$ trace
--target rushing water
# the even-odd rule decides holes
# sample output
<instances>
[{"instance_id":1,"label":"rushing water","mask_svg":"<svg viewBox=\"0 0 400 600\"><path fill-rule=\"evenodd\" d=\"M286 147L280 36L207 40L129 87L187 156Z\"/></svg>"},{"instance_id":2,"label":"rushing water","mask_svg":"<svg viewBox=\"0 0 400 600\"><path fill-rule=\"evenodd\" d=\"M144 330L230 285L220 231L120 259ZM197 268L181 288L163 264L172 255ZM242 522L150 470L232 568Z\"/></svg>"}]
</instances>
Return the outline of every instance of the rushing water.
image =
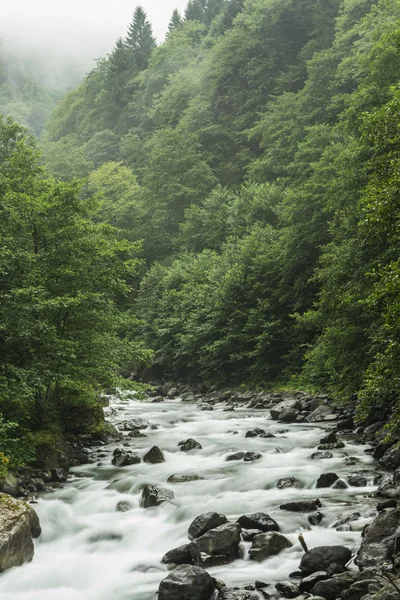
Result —
<instances>
[{"instance_id":1,"label":"rushing water","mask_svg":"<svg viewBox=\"0 0 400 600\"><path fill-rule=\"evenodd\" d=\"M119 469L111 465L112 450L121 443L93 450L96 462L73 470L71 481L62 489L44 495L35 507L41 519L43 533L36 543L35 557L32 563L11 570L0 576L0 600L152 600L166 569L159 561L167 551L187 542L187 527L197 515L211 511L221 512L231 519L250 512L266 512L280 524L281 530L294 544L292 548L259 564L248 559L247 552L250 544L243 544L243 558L229 565L208 570L228 585L240 586L254 584L255 579L270 582L286 579L291 571L297 570L303 552L297 540L298 532L303 531L309 547L331 544L344 544L351 548L358 547L364 519L353 523L357 531L339 532L329 526L338 518L359 510L366 517L373 512L372 481L375 473L372 459L364 453L365 446L347 443L343 450L333 450L334 458L327 460L311 460L310 456L324 431L321 425L284 425L270 420L268 411L256 411L243 408L230 413L216 407L214 411L202 411L194 404L185 404L177 400L156 404L120 400L111 405L110 420L115 423L140 416L145 417L158 427L146 431L147 438L126 438L130 448L142 455L153 445L158 445L165 453L166 463L153 465L144 463ZM367 488L315 489L316 479L322 471L335 471L340 477L366 469L370 483ZM322 500L325 519L320 527L310 527L304 514L286 512L279 509L281 502L317 497ZM139 505L142 485L146 483L159 484L174 491L175 499L156 508L142 509ZM264 458L252 463L226 462L225 458L233 449L261 452ZM169 475L181 473L199 474L204 480L178 484L166 484ZM276 489L277 480L293 475L303 483L303 489ZM202 443L203 449L182 453L176 444L189 436ZM245 438L245 431L259 427L276 434L273 438ZM134 504L130 512L116 512L116 506L122 499ZM359 462L353 466L344 465L343 455L354 456Z\"/></svg>"}]
</instances>

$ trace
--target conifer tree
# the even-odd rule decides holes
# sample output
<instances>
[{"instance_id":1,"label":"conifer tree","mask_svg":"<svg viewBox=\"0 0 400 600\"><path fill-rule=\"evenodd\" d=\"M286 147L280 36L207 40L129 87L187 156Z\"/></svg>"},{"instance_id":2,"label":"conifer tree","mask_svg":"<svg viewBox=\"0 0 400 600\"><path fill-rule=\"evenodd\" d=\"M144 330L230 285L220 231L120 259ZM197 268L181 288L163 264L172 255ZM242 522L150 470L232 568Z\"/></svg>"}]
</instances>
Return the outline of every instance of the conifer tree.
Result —
<instances>
[{"instance_id":1,"label":"conifer tree","mask_svg":"<svg viewBox=\"0 0 400 600\"><path fill-rule=\"evenodd\" d=\"M117 41L113 50L109 57L105 86L107 91L111 96L116 106L120 107L123 103L123 98L126 85L130 77L129 73L131 66L131 62L128 50L121 37Z\"/></svg>"},{"instance_id":2,"label":"conifer tree","mask_svg":"<svg viewBox=\"0 0 400 600\"><path fill-rule=\"evenodd\" d=\"M185 11L185 20L195 20L203 22L204 18L205 0L189 0L188 4Z\"/></svg>"},{"instance_id":3,"label":"conifer tree","mask_svg":"<svg viewBox=\"0 0 400 600\"><path fill-rule=\"evenodd\" d=\"M143 8L139 6L135 9L125 42L127 47L133 51L131 55L134 66L137 70L139 72L147 68L149 59L152 52L156 45L156 41L153 35L152 27Z\"/></svg>"},{"instance_id":4,"label":"conifer tree","mask_svg":"<svg viewBox=\"0 0 400 600\"><path fill-rule=\"evenodd\" d=\"M177 8L175 8L172 14L168 27L168 31L171 32L181 26L183 22L181 15Z\"/></svg>"}]
</instances>

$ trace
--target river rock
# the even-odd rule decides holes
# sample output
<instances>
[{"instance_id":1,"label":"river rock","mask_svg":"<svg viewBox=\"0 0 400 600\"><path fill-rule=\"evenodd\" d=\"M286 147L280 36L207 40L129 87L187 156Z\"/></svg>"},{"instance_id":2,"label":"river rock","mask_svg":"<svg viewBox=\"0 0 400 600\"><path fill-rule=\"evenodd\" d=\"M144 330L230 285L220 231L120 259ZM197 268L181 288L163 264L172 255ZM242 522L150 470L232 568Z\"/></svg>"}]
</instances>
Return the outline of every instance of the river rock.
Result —
<instances>
[{"instance_id":1,"label":"river rock","mask_svg":"<svg viewBox=\"0 0 400 600\"><path fill-rule=\"evenodd\" d=\"M193 540L199 538L205 534L208 530L214 529L229 522L226 516L215 512L210 512L208 513L202 514L196 517L193 521L189 527L188 532L188 536L190 540Z\"/></svg>"},{"instance_id":2,"label":"river rock","mask_svg":"<svg viewBox=\"0 0 400 600\"><path fill-rule=\"evenodd\" d=\"M135 418L133 419L119 424L119 429L125 431L137 430L144 429L148 428L150 425L149 421L145 419L139 418Z\"/></svg>"},{"instance_id":3,"label":"river rock","mask_svg":"<svg viewBox=\"0 0 400 600\"><path fill-rule=\"evenodd\" d=\"M236 452L236 453L229 455L226 457L226 461L233 461L240 460L244 459L245 455L245 453L243 452Z\"/></svg>"},{"instance_id":4,"label":"river rock","mask_svg":"<svg viewBox=\"0 0 400 600\"><path fill-rule=\"evenodd\" d=\"M320 439L320 444L328 444L335 443L337 442L337 438L336 433L335 431L332 431L328 433Z\"/></svg>"},{"instance_id":5,"label":"river rock","mask_svg":"<svg viewBox=\"0 0 400 600\"><path fill-rule=\"evenodd\" d=\"M319 488L328 488L332 486L339 478L337 474L332 472L325 472L327 473L322 473L319 477L316 483L316 487Z\"/></svg>"},{"instance_id":6,"label":"river rock","mask_svg":"<svg viewBox=\"0 0 400 600\"><path fill-rule=\"evenodd\" d=\"M342 574L336 575L332 578L320 581L312 588L311 593L317 596L322 596L326 600L335 600L340 597L342 592L349 589L358 577L358 573L353 573L347 572Z\"/></svg>"},{"instance_id":7,"label":"river rock","mask_svg":"<svg viewBox=\"0 0 400 600\"><path fill-rule=\"evenodd\" d=\"M302 408L299 400L295 399L286 400L277 404L271 408L270 412L272 420L279 420L282 412L290 410L298 411Z\"/></svg>"},{"instance_id":8,"label":"river rock","mask_svg":"<svg viewBox=\"0 0 400 600\"><path fill-rule=\"evenodd\" d=\"M198 475L194 474L175 474L170 476L167 480L168 483L185 483L194 481L203 480L204 478Z\"/></svg>"},{"instance_id":9,"label":"river rock","mask_svg":"<svg viewBox=\"0 0 400 600\"><path fill-rule=\"evenodd\" d=\"M300 570L307 575L311 574L318 571L326 571L331 564L335 563L344 567L350 560L352 555L350 550L344 546L337 545L333 546L321 546L310 549L301 559Z\"/></svg>"},{"instance_id":10,"label":"river rock","mask_svg":"<svg viewBox=\"0 0 400 600\"><path fill-rule=\"evenodd\" d=\"M264 533L269 532L279 532L280 530L279 524L266 513L252 513L254 514L245 515L241 516L237 521L243 529L257 529Z\"/></svg>"},{"instance_id":11,"label":"river rock","mask_svg":"<svg viewBox=\"0 0 400 600\"><path fill-rule=\"evenodd\" d=\"M117 503L116 510L118 512L127 512L133 509L134 508L133 504L127 501L120 501Z\"/></svg>"},{"instance_id":12,"label":"river rock","mask_svg":"<svg viewBox=\"0 0 400 600\"><path fill-rule=\"evenodd\" d=\"M252 462L258 460L262 458L262 454L255 452L246 452L244 456L244 461L247 462Z\"/></svg>"},{"instance_id":13,"label":"river rock","mask_svg":"<svg viewBox=\"0 0 400 600\"><path fill-rule=\"evenodd\" d=\"M316 526L320 524L324 518L324 514L319 511L316 511L308 515L307 519L310 524L314 526Z\"/></svg>"},{"instance_id":14,"label":"river rock","mask_svg":"<svg viewBox=\"0 0 400 600\"><path fill-rule=\"evenodd\" d=\"M356 557L355 562L361 570L368 567L375 567L380 568L384 562L388 561L391 557L400 537L398 533L400 526L400 509L394 509L381 512L370 524L365 527L363 534L362 543Z\"/></svg>"},{"instance_id":15,"label":"river rock","mask_svg":"<svg viewBox=\"0 0 400 600\"><path fill-rule=\"evenodd\" d=\"M260 428L255 428L255 429L247 431L245 435L246 438L252 438L261 436L265 435L266 431Z\"/></svg>"},{"instance_id":16,"label":"river rock","mask_svg":"<svg viewBox=\"0 0 400 600\"><path fill-rule=\"evenodd\" d=\"M386 469L391 470L396 470L400 465L400 443L397 443L386 450L382 457L379 459L379 463Z\"/></svg>"},{"instance_id":17,"label":"river rock","mask_svg":"<svg viewBox=\"0 0 400 600\"><path fill-rule=\"evenodd\" d=\"M231 524L227 523L210 530L200 537L195 539L190 546L190 550L195 564L199 566L207 565L208 567L221 565L229 563L238 556L238 550L241 539L241 528L237 523Z\"/></svg>"},{"instance_id":18,"label":"river rock","mask_svg":"<svg viewBox=\"0 0 400 600\"><path fill-rule=\"evenodd\" d=\"M294 423L300 414L298 410L294 409L287 408L287 409L282 410L280 414L279 415L279 421L283 423Z\"/></svg>"},{"instance_id":19,"label":"river rock","mask_svg":"<svg viewBox=\"0 0 400 600\"><path fill-rule=\"evenodd\" d=\"M344 442L338 441L340 442L331 443L327 443L318 445L317 449L321 451L332 450L337 449L341 449L345 447L345 446Z\"/></svg>"},{"instance_id":20,"label":"river rock","mask_svg":"<svg viewBox=\"0 0 400 600\"><path fill-rule=\"evenodd\" d=\"M397 501L393 499L389 499L377 504L377 508L376 506L378 512L381 512L386 509L391 508L397 508Z\"/></svg>"},{"instance_id":21,"label":"river rock","mask_svg":"<svg viewBox=\"0 0 400 600\"><path fill-rule=\"evenodd\" d=\"M351 529L351 522L357 521L361 518L361 514L357 512L356 512L342 518L340 518L333 523L331 527L336 529L339 531L350 531Z\"/></svg>"},{"instance_id":22,"label":"river rock","mask_svg":"<svg viewBox=\"0 0 400 600\"><path fill-rule=\"evenodd\" d=\"M12 473L0 478L0 493L8 494L14 497L18 495L18 481L16 477Z\"/></svg>"},{"instance_id":23,"label":"river rock","mask_svg":"<svg viewBox=\"0 0 400 600\"><path fill-rule=\"evenodd\" d=\"M0 573L9 568L21 565L32 560L34 553L34 547L32 538L39 537L41 530L39 519L33 508L24 502L4 493L0 493Z\"/></svg>"},{"instance_id":24,"label":"river rock","mask_svg":"<svg viewBox=\"0 0 400 600\"><path fill-rule=\"evenodd\" d=\"M163 453L158 446L154 446L144 455L143 460L144 462L152 464L157 464L165 462L165 458Z\"/></svg>"},{"instance_id":25,"label":"river rock","mask_svg":"<svg viewBox=\"0 0 400 600\"><path fill-rule=\"evenodd\" d=\"M279 533L274 531L271 531L267 533L263 533L254 537L249 552L250 557L258 562L262 562L267 558L278 554L284 549L292 547L292 544L286 537Z\"/></svg>"},{"instance_id":26,"label":"river rock","mask_svg":"<svg viewBox=\"0 0 400 600\"><path fill-rule=\"evenodd\" d=\"M209 600L215 588L213 580L209 574L204 570L198 567L182 565L178 567L168 574L166 578L161 581L158 592L158 600Z\"/></svg>"},{"instance_id":27,"label":"river rock","mask_svg":"<svg viewBox=\"0 0 400 600\"><path fill-rule=\"evenodd\" d=\"M353 474L348 477L348 482L350 486L357 487L363 487L367 486L367 478L364 476L360 474Z\"/></svg>"},{"instance_id":28,"label":"river rock","mask_svg":"<svg viewBox=\"0 0 400 600\"><path fill-rule=\"evenodd\" d=\"M301 488L302 486L301 482L296 478L294 477L287 477L280 479L277 484L278 489L297 488Z\"/></svg>"},{"instance_id":29,"label":"river rock","mask_svg":"<svg viewBox=\"0 0 400 600\"><path fill-rule=\"evenodd\" d=\"M281 510L286 510L292 512L310 512L315 511L323 505L318 498L313 500L295 501L283 504L280 507Z\"/></svg>"},{"instance_id":30,"label":"river rock","mask_svg":"<svg viewBox=\"0 0 400 600\"><path fill-rule=\"evenodd\" d=\"M254 538L255 536L260 534L264 532L258 529L242 529L242 537L245 542L251 542Z\"/></svg>"},{"instance_id":31,"label":"river rock","mask_svg":"<svg viewBox=\"0 0 400 600\"><path fill-rule=\"evenodd\" d=\"M136 454L119 448L116 448L113 453L112 464L115 466L120 467L131 466L129 465L139 464L141 461L140 457Z\"/></svg>"},{"instance_id":32,"label":"river rock","mask_svg":"<svg viewBox=\"0 0 400 600\"><path fill-rule=\"evenodd\" d=\"M306 417L306 421L310 423L318 422L323 421L331 421L336 419L338 417L332 412L331 408L326 405L320 405Z\"/></svg>"},{"instance_id":33,"label":"river rock","mask_svg":"<svg viewBox=\"0 0 400 600\"><path fill-rule=\"evenodd\" d=\"M311 454L310 458L314 460L319 459L317 460L328 459L333 458L333 454L331 452L327 451L319 451L312 454Z\"/></svg>"},{"instance_id":34,"label":"river rock","mask_svg":"<svg viewBox=\"0 0 400 600\"><path fill-rule=\"evenodd\" d=\"M170 490L160 487L152 485L146 485L143 490L141 499L140 503L141 507L145 508L154 507L159 505L166 501L174 499L174 493Z\"/></svg>"},{"instance_id":35,"label":"river rock","mask_svg":"<svg viewBox=\"0 0 400 600\"><path fill-rule=\"evenodd\" d=\"M171 550L164 555L161 561L164 564L187 565L193 565L193 560L190 548L191 544L186 544Z\"/></svg>"},{"instance_id":36,"label":"river rock","mask_svg":"<svg viewBox=\"0 0 400 600\"><path fill-rule=\"evenodd\" d=\"M177 445L180 446L180 451L190 451L196 449L202 449L202 447L200 443L195 440L191 438L181 442Z\"/></svg>"},{"instance_id":37,"label":"river rock","mask_svg":"<svg viewBox=\"0 0 400 600\"><path fill-rule=\"evenodd\" d=\"M128 433L128 437L131 438L146 438L147 436L148 435L144 434L139 430L133 430Z\"/></svg>"},{"instance_id":38,"label":"river rock","mask_svg":"<svg viewBox=\"0 0 400 600\"><path fill-rule=\"evenodd\" d=\"M224 587L219 591L218 600L258 600L259 596L247 590L231 588Z\"/></svg>"},{"instance_id":39,"label":"river rock","mask_svg":"<svg viewBox=\"0 0 400 600\"><path fill-rule=\"evenodd\" d=\"M335 489L347 489L348 487L347 483L343 480L342 479L338 479L333 485L332 488Z\"/></svg>"},{"instance_id":40,"label":"river rock","mask_svg":"<svg viewBox=\"0 0 400 600\"><path fill-rule=\"evenodd\" d=\"M275 585L276 590L278 591L283 598L291 599L295 598L299 596L300 592L299 586L289 581L280 582Z\"/></svg>"},{"instance_id":41,"label":"river rock","mask_svg":"<svg viewBox=\"0 0 400 600\"><path fill-rule=\"evenodd\" d=\"M318 571L313 573L302 579L299 586L300 590L307 592L310 592L313 587L320 581L327 579L328 575L326 571Z\"/></svg>"}]
</instances>

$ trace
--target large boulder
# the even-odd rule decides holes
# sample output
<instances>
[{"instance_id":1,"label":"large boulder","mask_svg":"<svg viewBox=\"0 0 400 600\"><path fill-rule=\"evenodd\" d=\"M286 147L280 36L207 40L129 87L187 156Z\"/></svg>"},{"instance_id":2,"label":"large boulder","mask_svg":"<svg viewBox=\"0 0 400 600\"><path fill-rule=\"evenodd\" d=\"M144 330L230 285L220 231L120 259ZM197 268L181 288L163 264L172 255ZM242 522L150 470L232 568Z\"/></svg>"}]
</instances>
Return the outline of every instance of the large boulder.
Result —
<instances>
[{"instance_id":1,"label":"large boulder","mask_svg":"<svg viewBox=\"0 0 400 600\"><path fill-rule=\"evenodd\" d=\"M289 399L291 400L286 400L279 403L272 407L270 412L271 414L271 419L276 420L281 419L280 415L284 412L289 411L293 411L298 412L301 408L301 404L298 399Z\"/></svg>"},{"instance_id":2,"label":"large boulder","mask_svg":"<svg viewBox=\"0 0 400 600\"><path fill-rule=\"evenodd\" d=\"M193 540L201 537L208 531L216 528L229 522L226 516L215 512L210 512L198 516L195 518L189 527L188 532L188 536L190 540Z\"/></svg>"},{"instance_id":3,"label":"large boulder","mask_svg":"<svg viewBox=\"0 0 400 600\"><path fill-rule=\"evenodd\" d=\"M237 521L242 528L246 529L250 529L259 530L262 532L269 532L274 531L279 532L280 530L279 524L266 513L253 513L255 514L245 515L241 516Z\"/></svg>"},{"instance_id":4,"label":"large boulder","mask_svg":"<svg viewBox=\"0 0 400 600\"><path fill-rule=\"evenodd\" d=\"M321 474L318 479L316 485L317 488L328 488L332 486L339 478L337 474L332 472L327 472Z\"/></svg>"},{"instance_id":5,"label":"large boulder","mask_svg":"<svg viewBox=\"0 0 400 600\"><path fill-rule=\"evenodd\" d=\"M322 505L319 499L315 499L311 500L295 501L280 505L280 509L292 512L311 512L315 511L322 506Z\"/></svg>"},{"instance_id":6,"label":"large boulder","mask_svg":"<svg viewBox=\"0 0 400 600\"><path fill-rule=\"evenodd\" d=\"M386 469L391 470L396 470L400 465L400 443L397 443L386 450L382 457L379 459L379 463Z\"/></svg>"},{"instance_id":7,"label":"large boulder","mask_svg":"<svg viewBox=\"0 0 400 600\"><path fill-rule=\"evenodd\" d=\"M190 550L196 565L201 566L215 566L228 563L237 558L239 546L241 539L241 529L238 523L233 524L225 524L208 531L202 536L193 541L190 546Z\"/></svg>"},{"instance_id":8,"label":"large boulder","mask_svg":"<svg viewBox=\"0 0 400 600\"><path fill-rule=\"evenodd\" d=\"M361 570L365 568L374 567L380 568L384 562L389 561L399 541L400 535L400 509L397 508L392 510L386 510L381 513L364 529L362 543L356 557L355 562Z\"/></svg>"},{"instance_id":9,"label":"large boulder","mask_svg":"<svg viewBox=\"0 0 400 600\"><path fill-rule=\"evenodd\" d=\"M144 429L148 428L150 425L149 421L145 419L141 418L134 418L134 419L119 424L119 429L123 431L128 431Z\"/></svg>"},{"instance_id":10,"label":"large boulder","mask_svg":"<svg viewBox=\"0 0 400 600\"><path fill-rule=\"evenodd\" d=\"M193 564L193 560L190 548L191 544L187 544L171 550L164 555L161 561L162 563L167 564L184 565L188 565Z\"/></svg>"},{"instance_id":11,"label":"large boulder","mask_svg":"<svg viewBox=\"0 0 400 600\"><path fill-rule=\"evenodd\" d=\"M113 451L112 465L119 467L123 467L141 463L141 458L137 454L118 448Z\"/></svg>"},{"instance_id":12,"label":"large boulder","mask_svg":"<svg viewBox=\"0 0 400 600\"><path fill-rule=\"evenodd\" d=\"M279 533L274 531L272 532L264 533L254 536L249 552L250 557L258 562L261 562L270 557L278 554L284 549L292 547L292 543L286 537Z\"/></svg>"},{"instance_id":13,"label":"large boulder","mask_svg":"<svg viewBox=\"0 0 400 600\"><path fill-rule=\"evenodd\" d=\"M322 596L326 600L335 600L341 597L342 592L349 589L357 577L357 574L348 572L342 574L336 575L331 578L320 581L312 588L311 593L316 596ZM351 600L356 600L356 596L355 593Z\"/></svg>"},{"instance_id":14,"label":"large boulder","mask_svg":"<svg viewBox=\"0 0 400 600\"><path fill-rule=\"evenodd\" d=\"M16 477L12 473L0 478L0 492L3 493L8 494L15 497L18 493L18 481Z\"/></svg>"},{"instance_id":15,"label":"large boulder","mask_svg":"<svg viewBox=\"0 0 400 600\"><path fill-rule=\"evenodd\" d=\"M306 421L310 423L325 421L330 421L334 420L338 417L333 414L332 410L329 406L325 405L320 405L306 417Z\"/></svg>"},{"instance_id":16,"label":"large boulder","mask_svg":"<svg viewBox=\"0 0 400 600\"><path fill-rule=\"evenodd\" d=\"M303 555L300 565L300 570L307 575L320 571L326 571L331 564L336 564L345 567L350 560L352 555L351 551L346 546L335 545L337 546L321 546L313 548Z\"/></svg>"},{"instance_id":17,"label":"large boulder","mask_svg":"<svg viewBox=\"0 0 400 600\"><path fill-rule=\"evenodd\" d=\"M174 499L174 493L170 490L161 487L150 485L146 485L143 490L141 499L140 503L141 507L146 508L158 506L164 502Z\"/></svg>"},{"instance_id":18,"label":"large boulder","mask_svg":"<svg viewBox=\"0 0 400 600\"><path fill-rule=\"evenodd\" d=\"M158 600L210 600L215 588L215 585L210 575L204 570L198 567L181 565L168 574L166 578L161 581L158 592Z\"/></svg>"},{"instance_id":19,"label":"large boulder","mask_svg":"<svg viewBox=\"0 0 400 600\"><path fill-rule=\"evenodd\" d=\"M9 568L21 565L32 560L34 553L34 547L32 538L36 538L40 535L41 531L39 519L36 513L31 506L20 500L17 500L8 494L0 493L0 573Z\"/></svg>"}]
</instances>

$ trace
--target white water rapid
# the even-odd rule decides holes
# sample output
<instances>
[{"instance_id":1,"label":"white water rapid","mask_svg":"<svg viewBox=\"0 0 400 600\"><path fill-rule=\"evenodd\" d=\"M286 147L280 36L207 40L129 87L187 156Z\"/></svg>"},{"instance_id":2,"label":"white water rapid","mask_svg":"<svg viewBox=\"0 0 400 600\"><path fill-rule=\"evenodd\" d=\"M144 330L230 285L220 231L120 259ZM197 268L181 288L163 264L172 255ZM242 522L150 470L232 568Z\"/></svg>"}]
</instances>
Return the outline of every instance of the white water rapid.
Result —
<instances>
[{"instance_id":1,"label":"white water rapid","mask_svg":"<svg viewBox=\"0 0 400 600\"><path fill-rule=\"evenodd\" d=\"M145 430L146 438L126 438L127 449L137 451L141 456L155 444L165 453L166 462L159 464L141 464L120 468L111 466L112 451L121 443L93 449L94 463L73 469L69 483L62 489L43 495L34 507L40 516L43 532L35 545L33 562L0 575L0 600L153 600L160 581L167 575L167 568L159 562L166 552L187 542L187 527L197 515L211 511L221 512L233 520L246 513L266 512L279 523L281 530L293 543L293 547L259 564L249 560L247 553L250 544L243 544L243 558L225 566L208 569L212 575L232 586L245 586L259 580L273 583L287 578L290 572L297 570L303 552L296 536L303 530L309 548L320 545L343 544L356 549L360 542L360 531L365 521L364 517L353 524L355 531L337 531L329 526L338 518L359 511L365 518L373 513L373 499L368 497L374 490L372 481L375 474L373 460L364 453L365 446L354 444L347 440L344 450L333 450L334 458L327 460L311 460L310 456L324 432L323 426L298 424L285 426L270 419L269 411L241 408L228 413L217 407L212 411L202 411L195 405L173 400L159 404L114 400L109 410L113 424L137 417L144 417L158 428ZM316 480L323 471L335 472L341 477L365 470L369 484L367 488L315 489ZM321 526L311 527L305 514L288 512L278 509L283 502L320 497L325 518ZM147 483L162 485L174 491L175 499L156 508L143 509L139 505L142 486ZM235 449L262 453L262 459L251 463L240 461L226 462L226 456ZM166 483L169 476L182 473L197 474L205 479L179 484ZM201 443L204 449L181 453L177 442L191 437ZM303 488L277 489L277 480L292 475L302 482ZM245 431L259 427L276 434L271 438L245 438ZM133 510L117 513L116 506L122 499L133 503ZM358 464L347 466L343 456L355 456Z\"/></svg>"}]
</instances>

